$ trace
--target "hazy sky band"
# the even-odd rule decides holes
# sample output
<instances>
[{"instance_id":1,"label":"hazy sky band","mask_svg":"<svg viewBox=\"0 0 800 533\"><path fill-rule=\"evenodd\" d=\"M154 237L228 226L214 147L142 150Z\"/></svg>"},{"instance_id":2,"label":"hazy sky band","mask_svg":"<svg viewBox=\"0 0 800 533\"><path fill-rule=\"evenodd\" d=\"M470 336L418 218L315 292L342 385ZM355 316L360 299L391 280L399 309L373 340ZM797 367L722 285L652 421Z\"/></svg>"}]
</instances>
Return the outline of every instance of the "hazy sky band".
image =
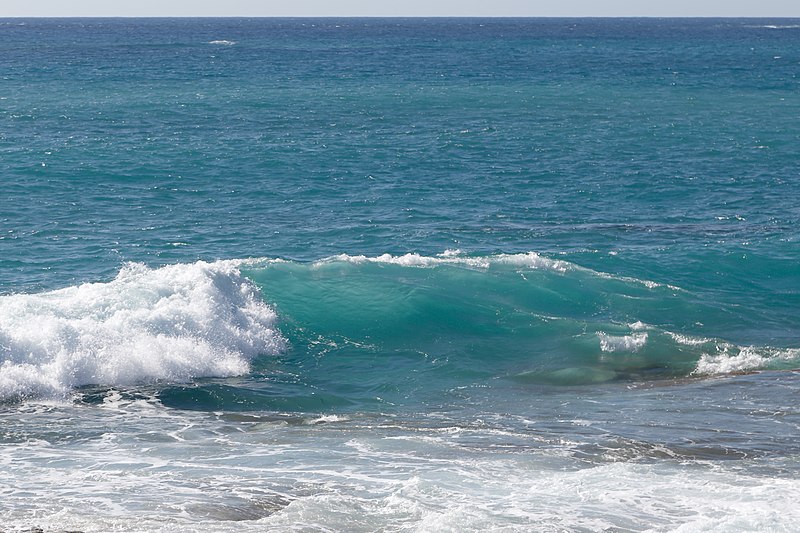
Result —
<instances>
[{"instance_id":1,"label":"hazy sky band","mask_svg":"<svg viewBox=\"0 0 800 533\"><path fill-rule=\"evenodd\" d=\"M139 0L135 2L116 2L105 0L3 0L0 4L0 17L147 17L152 16L175 17L223 17L227 16L272 17L294 16L301 17L339 17L362 16L387 17L395 16L412 17L418 16L535 17L800 17L800 0L673 0L669 1L625 0L598 1L594 0L525 1L521 0L405 0L398 2L359 0L328 1L324 0L262 1L252 0Z\"/></svg>"}]
</instances>

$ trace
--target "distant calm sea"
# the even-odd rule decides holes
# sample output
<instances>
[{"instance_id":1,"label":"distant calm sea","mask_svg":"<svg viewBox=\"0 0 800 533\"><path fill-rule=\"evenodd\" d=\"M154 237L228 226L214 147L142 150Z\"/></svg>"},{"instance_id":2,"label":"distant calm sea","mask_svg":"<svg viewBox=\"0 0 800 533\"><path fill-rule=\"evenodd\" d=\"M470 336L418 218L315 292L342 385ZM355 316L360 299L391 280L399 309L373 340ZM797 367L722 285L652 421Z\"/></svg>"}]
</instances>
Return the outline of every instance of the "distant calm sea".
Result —
<instances>
[{"instance_id":1,"label":"distant calm sea","mask_svg":"<svg viewBox=\"0 0 800 533\"><path fill-rule=\"evenodd\" d=\"M682 19L0 19L0 530L57 532L472 531L794 531L800 521L800 136L800 20Z\"/></svg>"}]
</instances>

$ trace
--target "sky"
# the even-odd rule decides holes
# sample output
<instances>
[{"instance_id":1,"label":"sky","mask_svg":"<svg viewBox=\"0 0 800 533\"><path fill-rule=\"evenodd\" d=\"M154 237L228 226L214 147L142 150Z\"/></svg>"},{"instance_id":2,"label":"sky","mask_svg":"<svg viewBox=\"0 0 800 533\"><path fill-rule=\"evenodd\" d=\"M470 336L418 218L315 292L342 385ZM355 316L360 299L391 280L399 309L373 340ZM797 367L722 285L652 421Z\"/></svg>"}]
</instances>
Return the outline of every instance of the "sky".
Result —
<instances>
[{"instance_id":1,"label":"sky","mask_svg":"<svg viewBox=\"0 0 800 533\"><path fill-rule=\"evenodd\" d=\"M154 16L240 16L265 17L296 16L300 17L397 16L482 16L528 16L533 17L570 16L735 17L800 17L800 0L391 0L109 0L0 0L0 17L25 17Z\"/></svg>"}]
</instances>

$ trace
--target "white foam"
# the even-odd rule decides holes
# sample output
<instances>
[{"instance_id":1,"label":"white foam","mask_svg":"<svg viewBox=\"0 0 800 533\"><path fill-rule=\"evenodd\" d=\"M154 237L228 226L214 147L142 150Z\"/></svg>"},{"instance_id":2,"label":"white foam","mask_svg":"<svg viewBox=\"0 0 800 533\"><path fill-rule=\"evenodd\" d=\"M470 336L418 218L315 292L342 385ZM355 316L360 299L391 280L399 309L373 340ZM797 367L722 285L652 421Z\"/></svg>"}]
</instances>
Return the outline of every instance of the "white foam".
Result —
<instances>
[{"instance_id":1,"label":"white foam","mask_svg":"<svg viewBox=\"0 0 800 533\"><path fill-rule=\"evenodd\" d=\"M581 268L568 262L544 257L534 252L515 254L504 254L474 257L458 255L460 251L448 251L436 257L426 256L415 253L410 253L398 256L388 254L372 257L357 255L340 254L318 261L317 265L333 262L346 262L354 264L375 263L390 264L408 267L432 267L440 265L461 265L476 268L489 268L494 264L501 264L514 266L553 270L561 272Z\"/></svg>"},{"instance_id":2,"label":"white foam","mask_svg":"<svg viewBox=\"0 0 800 533\"><path fill-rule=\"evenodd\" d=\"M208 42L208 44L217 45L222 45L231 46L236 44L236 42L235 41L225 40L213 40Z\"/></svg>"},{"instance_id":3,"label":"white foam","mask_svg":"<svg viewBox=\"0 0 800 533\"><path fill-rule=\"evenodd\" d=\"M701 337L693 337L671 332L666 330L665 333L671 337L675 342L688 346L700 346L706 344L714 343L718 342L713 339Z\"/></svg>"},{"instance_id":4,"label":"white foam","mask_svg":"<svg viewBox=\"0 0 800 533\"><path fill-rule=\"evenodd\" d=\"M752 28L775 29L800 29L800 25L792 24L794 25L779 25L770 24L766 25L748 25L745 27Z\"/></svg>"},{"instance_id":5,"label":"white foam","mask_svg":"<svg viewBox=\"0 0 800 533\"><path fill-rule=\"evenodd\" d=\"M650 289L658 289L666 287L667 288L674 291L684 291L680 287L673 285L660 283L649 280L626 276L617 276L603 272L595 271L588 269L583 269L589 272L591 272L600 277L611 280L615 280L633 284L638 284Z\"/></svg>"},{"instance_id":6,"label":"white foam","mask_svg":"<svg viewBox=\"0 0 800 533\"><path fill-rule=\"evenodd\" d=\"M88 384L121 385L152 381L184 381L194 377L231 376L248 372L250 360L258 354L271 354L281 350L285 342L274 327L275 313L262 301L257 287L239 274L237 261L175 265L152 269L140 264L128 264L112 282L87 284L39 294L0 296L0 398L64 396L71 388Z\"/></svg>"},{"instance_id":7,"label":"white foam","mask_svg":"<svg viewBox=\"0 0 800 533\"><path fill-rule=\"evenodd\" d=\"M415 253L409 253L402 255L383 254L378 256L339 254L312 263L316 266L337 262L345 262L353 264L378 263L410 267L428 268L443 265L458 265L473 268L488 269L495 265L506 265L514 267L553 271L563 274L569 272L575 272L590 276L632 284L641 285L651 290L666 288L673 291L684 291L680 287L632 277L620 276L594 270L563 260L549 258L533 252L484 256L472 256L462 255L461 250L448 250L436 256L426 256Z\"/></svg>"},{"instance_id":8,"label":"white foam","mask_svg":"<svg viewBox=\"0 0 800 533\"><path fill-rule=\"evenodd\" d=\"M598 332L597 335L600 341L600 347L603 352L638 352L647 343L648 337L648 333L637 333L625 336L615 336L609 335L603 332Z\"/></svg>"},{"instance_id":9,"label":"white foam","mask_svg":"<svg viewBox=\"0 0 800 533\"><path fill-rule=\"evenodd\" d=\"M438 253L439 257L456 257L462 254L462 251L459 249L448 249L443 252L443 253L439 254Z\"/></svg>"},{"instance_id":10,"label":"white foam","mask_svg":"<svg viewBox=\"0 0 800 533\"><path fill-rule=\"evenodd\" d=\"M669 337L677 344L691 348L699 352L699 359L692 373L696 375L709 375L751 371L773 368L785 368L793 363L800 365L800 348L782 348L767 346L743 346L715 338L689 336L665 330L661 332Z\"/></svg>"},{"instance_id":11,"label":"white foam","mask_svg":"<svg viewBox=\"0 0 800 533\"><path fill-rule=\"evenodd\" d=\"M770 367L777 362L786 362L800 359L800 349L792 349L760 348L751 346L741 347L726 344L721 353L712 355L708 354L702 356L696 366L694 373L702 375L713 374L720 374L756 370Z\"/></svg>"},{"instance_id":12,"label":"white foam","mask_svg":"<svg viewBox=\"0 0 800 533\"><path fill-rule=\"evenodd\" d=\"M347 417L338 415L324 415L319 417L305 421L306 424L311 425L328 423L345 422L349 420Z\"/></svg>"}]
</instances>

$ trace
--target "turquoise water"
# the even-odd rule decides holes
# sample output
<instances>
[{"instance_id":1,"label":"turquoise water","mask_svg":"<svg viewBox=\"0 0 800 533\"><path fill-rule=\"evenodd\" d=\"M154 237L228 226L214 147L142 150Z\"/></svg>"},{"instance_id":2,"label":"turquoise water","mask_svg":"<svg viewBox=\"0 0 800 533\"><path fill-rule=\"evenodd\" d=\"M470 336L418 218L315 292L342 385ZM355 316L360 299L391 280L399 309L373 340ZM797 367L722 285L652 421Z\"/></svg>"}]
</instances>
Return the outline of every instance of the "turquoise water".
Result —
<instances>
[{"instance_id":1,"label":"turquoise water","mask_svg":"<svg viewBox=\"0 0 800 533\"><path fill-rule=\"evenodd\" d=\"M795 20L693 19L6 19L0 21L0 339L0 527L92 531L433 530L789 530L797 519L798 337L800 298L800 177L797 170L800 108L800 22Z\"/></svg>"}]
</instances>

